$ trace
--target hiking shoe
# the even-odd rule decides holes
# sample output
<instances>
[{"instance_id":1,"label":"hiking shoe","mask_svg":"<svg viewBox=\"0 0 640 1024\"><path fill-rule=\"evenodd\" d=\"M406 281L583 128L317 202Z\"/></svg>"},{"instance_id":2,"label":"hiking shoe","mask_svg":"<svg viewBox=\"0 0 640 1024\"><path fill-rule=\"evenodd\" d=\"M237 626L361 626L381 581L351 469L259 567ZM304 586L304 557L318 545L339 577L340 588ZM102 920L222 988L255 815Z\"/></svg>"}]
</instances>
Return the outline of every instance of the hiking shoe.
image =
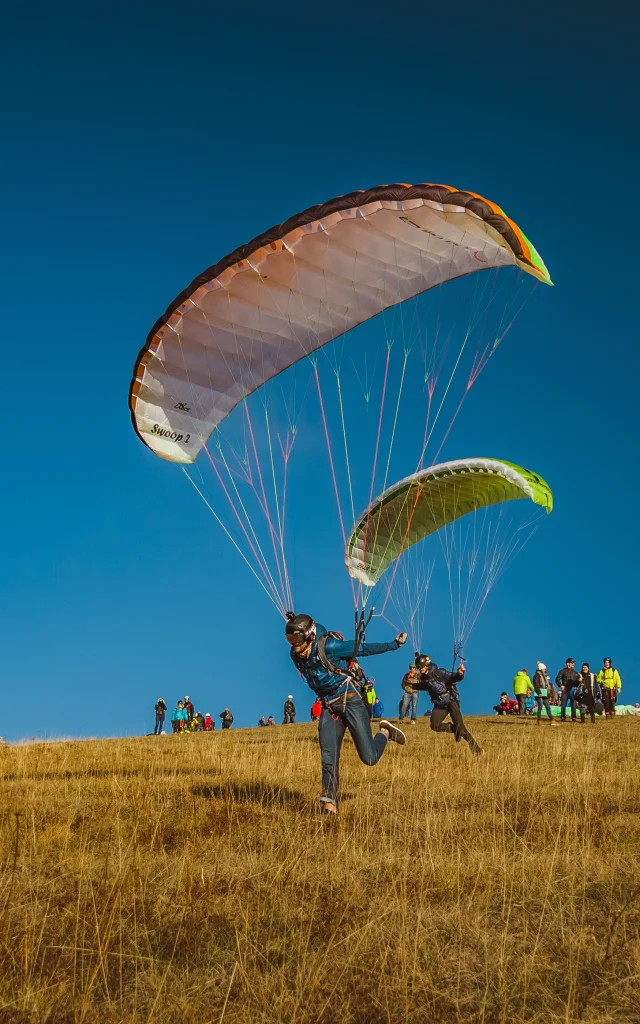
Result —
<instances>
[{"instance_id":1,"label":"hiking shoe","mask_svg":"<svg viewBox=\"0 0 640 1024\"><path fill-rule=\"evenodd\" d=\"M390 741L398 743L400 745L405 745L406 741L406 736L400 729L394 726L388 720L382 720L380 723L380 729L384 728L388 732Z\"/></svg>"},{"instance_id":2,"label":"hiking shoe","mask_svg":"<svg viewBox=\"0 0 640 1024\"><path fill-rule=\"evenodd\" d=\"M414 719L412 719L411 722L412 725L416 725L416 720Z\"/></svg>"},{"instance_id":3,"label":"hiking shoe","mask_svg":"<svg viewBox=\"0 0 640 1024\"><path fill-rule=\"evenodd\" d=\"M334 800L324 796L320 796L320 809L322 814L331 817L337 816L337 806Z\"/></svg>"}]
</instances>

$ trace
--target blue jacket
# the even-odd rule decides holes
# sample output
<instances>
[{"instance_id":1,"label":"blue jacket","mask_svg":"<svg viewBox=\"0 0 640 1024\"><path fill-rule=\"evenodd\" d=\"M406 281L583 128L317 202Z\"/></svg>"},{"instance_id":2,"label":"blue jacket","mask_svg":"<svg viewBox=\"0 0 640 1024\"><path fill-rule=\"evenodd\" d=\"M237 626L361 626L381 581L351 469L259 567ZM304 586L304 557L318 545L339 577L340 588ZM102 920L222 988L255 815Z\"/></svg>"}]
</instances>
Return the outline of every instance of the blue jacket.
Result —
<instances>
[{"instance_id":1,"label":"blue jacket","mask_svg":"<svg viewBox=\"0 0 640 1024\"><path fill-rule=\"evenodd\" d=\"M422 690L428 692L434 707L442 709L448 707L451 700L460 700L456 684L464 678L464 674L458 671L452 672L431 663L428 673L420 673L419 679L412 684L414 690Z\"/></svg>"},{"instance_id":2,"label":"blue jacket","mask_svg":"<svg viewBox=\"0 0 640 1024\"><path fill-rule=\"evenodd\" d=\"M384 706L382 702L378 700L378 703L373 702L372 709L372 717L376 719L381 718L384 713Z\"/></svg>"},{"instance_id":3,"label":"blue jacket","mask_svg":"<svg viewBox=\"0 0 640 1024\"><path fill-rule=\"evenodd\" d=\"M188 714L186 708L178 708L177 705L173 712L171 717L171 721L188 720Z\"/></svg>"},{"instance_id":4,"label":"blue jacket","mask_svg":"<svg viewBox=\"0 0 640 1024\"><path fill-rule=\"evenodd\" d=\"M325 652L327 659L345 674L344 676L328 672L319 659L317 649L317 640L328 631L324 626L316 623L316 634L308 658L302 658L291 648L290 657L302 677L318 696L331 698L343 695L347 687L348 681L346 677L348 667L354 656L354 640L342 641L330 636L326 643ZM357 658L379 654L398 649L396 640L384 643L361 643L356 654Z\"/></svg>"}]
</instances>

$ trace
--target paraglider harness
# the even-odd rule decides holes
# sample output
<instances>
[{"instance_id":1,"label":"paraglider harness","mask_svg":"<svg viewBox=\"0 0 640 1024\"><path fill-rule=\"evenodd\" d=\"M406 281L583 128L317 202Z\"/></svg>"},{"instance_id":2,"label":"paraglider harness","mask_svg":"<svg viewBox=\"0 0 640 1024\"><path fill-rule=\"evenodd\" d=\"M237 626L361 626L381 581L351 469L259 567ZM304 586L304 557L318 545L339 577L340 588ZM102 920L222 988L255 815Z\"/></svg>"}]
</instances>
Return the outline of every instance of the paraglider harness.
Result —
<instances>
[{"instance_id":1,"label":"paraglider harness","mask_svg":"<svg viewBox=\"0 0 640 1024\"><path fill-rule=\"evenodd\" d=\"M341 701L343 712L350 691L359 694L364 701L364 685L366 681L365 673L357 661L357 653L366 636L366 630L373 615L373 606L366 617L365 610L355 612L355 635L353 652L346 672L328 659L326 652L326 644L329 637L344 641L344 637L339 632L329 631L322 635L317 641L317 655L318 659L327 672L333 675L338 675L346 685L344 694L333 696L329 695L319 698L323 707L335 715L336 705Z\"/></svg>"}]
</instances>

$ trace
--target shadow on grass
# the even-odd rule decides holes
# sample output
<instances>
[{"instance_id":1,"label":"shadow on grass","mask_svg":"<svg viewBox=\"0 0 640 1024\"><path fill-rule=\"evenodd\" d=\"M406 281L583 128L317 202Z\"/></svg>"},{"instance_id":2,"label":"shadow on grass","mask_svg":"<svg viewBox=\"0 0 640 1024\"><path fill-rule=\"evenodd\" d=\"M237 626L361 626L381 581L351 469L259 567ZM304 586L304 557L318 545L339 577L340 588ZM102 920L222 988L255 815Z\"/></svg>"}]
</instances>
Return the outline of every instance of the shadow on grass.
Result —
<instances>
[{"instance_id":1,"label":"shadow on grass","mask_svg":"<svg viewBox=\"0 0 640 1024\"><path fill-rule=\"evenodd\" d=\"M308 801L301 793L278 786L259 782L229 783L213 786L196 786L191 789L192 795L206 799L221 799L238 803L258 803L264 806L291 806L301 809L308 807Z\"/></svg>"},{"instance_id":2,"label":"shadow on grass","mask_svg":"<svg viewBox=\"0 0 640 1024\"><path fill-rule=\"evenodd\" d=\"M537 720L532 716L497 716L494 718L487 718L483 724L492 725L498 725L505 727L508 725L513 725L517 727L521 727L532 723Z\"/></svg>"},{"instance_id":3,"label":"shadow on grass","mask_svg":"<svg viewBox=\"0 0 640 1024\"><path fill-rule=\"evenodd\" d=\"M220 774L220 768L187 768L147 769L143 770L135 769L117 768L109 769L89 768L81 771L49 771L37 773L13 773L2 776L4 782L31 780L42 781L116 777L127 778L141 777L151 780L157 777L192 776L211 776Z\"/></svg>"}]
</instances>

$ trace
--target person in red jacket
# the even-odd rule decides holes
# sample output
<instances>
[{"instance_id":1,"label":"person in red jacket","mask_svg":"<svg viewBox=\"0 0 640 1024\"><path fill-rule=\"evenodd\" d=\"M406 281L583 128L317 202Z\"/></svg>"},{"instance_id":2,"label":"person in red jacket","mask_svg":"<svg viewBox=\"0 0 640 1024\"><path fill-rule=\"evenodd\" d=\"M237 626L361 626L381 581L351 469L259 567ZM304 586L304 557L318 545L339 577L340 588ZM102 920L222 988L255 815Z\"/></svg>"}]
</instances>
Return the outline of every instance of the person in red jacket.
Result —
<instances>
[{"instance_id":1,"label":"person in red jacket","mask_svg":"<svg viewBox=\"0 0 640 1024\"><path fill-rule=\"evenodd\" d=\"M319 698L317 698L312 705L310 710L311 720L314 721L318 721L320 717L322 710L322 706L321 702Z\"/></svg>"}]
</instances>

